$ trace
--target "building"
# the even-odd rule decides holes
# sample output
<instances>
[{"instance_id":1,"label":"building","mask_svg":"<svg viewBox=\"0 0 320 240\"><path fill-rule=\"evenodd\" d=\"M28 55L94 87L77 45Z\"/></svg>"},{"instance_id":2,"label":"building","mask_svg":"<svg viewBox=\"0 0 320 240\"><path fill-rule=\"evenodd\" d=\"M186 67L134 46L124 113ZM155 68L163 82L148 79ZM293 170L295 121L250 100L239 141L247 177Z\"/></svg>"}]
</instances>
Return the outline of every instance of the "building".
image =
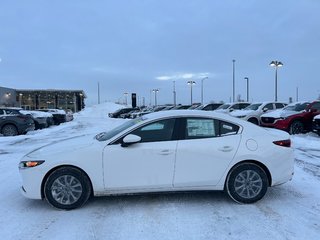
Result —
<instances>
[{"instance_id":1,"label":"building","mask_svg":"<svg viewBox=\"0 0 320 240\"><path fill-rule=\"evenodd\" d=\"M73 112L77 112L84 108L85 105L84 100L86 96L83 90L66 90L48 89L44 90L40 89L39 90L17 89L13 89L0 87L0 106L15 107L21 107L28 110L43 109L49 108L62 109L66 110L69 109L73 111Z\"/></svg>"}]
</instances>

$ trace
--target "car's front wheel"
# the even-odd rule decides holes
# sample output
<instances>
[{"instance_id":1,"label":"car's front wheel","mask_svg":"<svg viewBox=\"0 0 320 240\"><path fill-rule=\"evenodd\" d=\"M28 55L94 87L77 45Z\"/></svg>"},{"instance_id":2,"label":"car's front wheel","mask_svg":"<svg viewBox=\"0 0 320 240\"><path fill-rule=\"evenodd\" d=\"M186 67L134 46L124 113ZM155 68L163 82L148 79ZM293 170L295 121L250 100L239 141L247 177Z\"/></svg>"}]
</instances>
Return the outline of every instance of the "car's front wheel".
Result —
<instances>
[{"instance_id":1,"label":"car's front wheel","mask_svg":"<svg viewBox=\"0 0 320 240\"><path fill-rule=\"evenodd\" d=\"M259 123L258 119L254 118L250 118L249 120L248 118L248 122L250 122L256 125L259 125Z\"/></svg>"},{"instance_id":2,"label":"car's front wheel","mask_svg":"<svg viewBox=\"0 0 320 240\"><path fill-rule=\"evenodd\" d=\"M80 170L76 168L70 167L62 167L57 169L50 174L47 179L44 186L44 194L47 201L53 206L60 209L69 210L74 209L80 207L86 203L90 196L92 191L90 181L86 174L85 174Z\"/></svg>"},{"instance_id":3,"label":"car's front wheel","mask_svg":"<svg viewBox=\"0 0 320 240\"><path fill-rule=\"evenodd\" d=\"M302 122L297 120L293 122L292 123L290 126L289 133L292 134L299 134L303 132L304 128L304 126Z\"/></svg>"},{"instance_id":4,"label":"car's front wheel","mask_svg":"<svg viewBox=\"0 0 320 240\"><path fill-rule=\"evenodd\" d=\"M259 166L255 164L251 163L242 163L231 170L226 180L225 189L229 196L235 201L239 203L253 203L261 199L266 193L269 184L267 176L264 170Z\"/></svg>"}]
</instances>

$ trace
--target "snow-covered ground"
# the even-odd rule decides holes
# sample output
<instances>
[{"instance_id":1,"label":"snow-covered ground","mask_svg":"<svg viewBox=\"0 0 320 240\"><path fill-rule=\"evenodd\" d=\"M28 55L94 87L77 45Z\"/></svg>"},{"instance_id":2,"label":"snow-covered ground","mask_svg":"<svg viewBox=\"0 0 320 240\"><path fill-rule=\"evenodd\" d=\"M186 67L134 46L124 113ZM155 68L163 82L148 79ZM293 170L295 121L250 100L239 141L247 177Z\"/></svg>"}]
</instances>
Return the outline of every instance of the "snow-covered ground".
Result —
<instances>
[{"instance_id":1,"label":"snow-covered ground","mask_svg":"<svg viewBox=\"0 0 320 240\"><path fill-rule=\"evenodd\" d=\"M75 115L75 120L48 129L31 132L26 135L13 137L0 137L0 239L77 239L154 239L198 239L291 239L320 239L320 138L313 134L292 136L296 157L295 174L293 180L286 184L269 189L265 198L255 204L249 205L240 205L233 202L224 194L220 192L204 192L104 197L91 199L84 207L71 211L60 211L53 208L44 201L26 199L20 193L20 178L17 167L21 157L33 149L57 140L86 133L97 133L114 127L125 120L109 119L106 114L120 107L114 104L107 103L91 107Z\"/></svg>"}]
</instances>

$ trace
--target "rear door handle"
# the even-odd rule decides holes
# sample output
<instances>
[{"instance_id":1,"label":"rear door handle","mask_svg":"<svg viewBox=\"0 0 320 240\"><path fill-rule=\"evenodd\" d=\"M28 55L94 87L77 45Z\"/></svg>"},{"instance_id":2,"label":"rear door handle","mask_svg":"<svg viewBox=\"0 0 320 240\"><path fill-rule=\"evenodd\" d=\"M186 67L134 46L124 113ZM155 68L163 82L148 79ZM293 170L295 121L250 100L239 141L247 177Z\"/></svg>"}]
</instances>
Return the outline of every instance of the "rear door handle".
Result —
<instances>
[{"instance_id":1,"label":"rear door handle","mask_svg":"<svg viewBox=\"0 0 320 240\"><path fill-rule=\"evenodd\" d=\"M220 151L225 152L229 152L233 150L233 147L231 146L224 146L220 148L217 149Z\"/></svg>"},{"instance_id":2,"label":"rear door handle","mask_svg":"<svg viewBox=\"0 0 320 240\"><path fill-rule=\"evenodd\" d=\"M173 151L168 150L170 149L164 149L166 150L161 150L159 154L162 155L168 155L173 153Z\"/></svg>"}]
</instances>

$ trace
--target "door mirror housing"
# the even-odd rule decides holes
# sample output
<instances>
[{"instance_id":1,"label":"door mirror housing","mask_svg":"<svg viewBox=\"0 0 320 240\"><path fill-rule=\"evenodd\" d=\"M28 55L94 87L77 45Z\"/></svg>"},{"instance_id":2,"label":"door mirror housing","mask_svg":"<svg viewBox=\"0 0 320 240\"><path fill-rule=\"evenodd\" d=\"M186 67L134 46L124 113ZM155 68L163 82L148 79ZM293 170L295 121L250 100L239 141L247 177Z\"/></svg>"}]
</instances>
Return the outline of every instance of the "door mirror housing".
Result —
<instances>
[{"instance_id":1,"label":"door mirror housing","mask_svg":"<svg viewBox=\"0 0 320 240\"><path fill-rule=\"evenodd\" d=\"M234 111L234 109L232 108L230 108L229 111L230 112Z\"/></svg>"},{"instance_id":2,"label":"door mirror housing","mask_svg":"<svg viewBox=\"0 0 320 240\"><path fill-rule=\"evenodd\" d=\"M128 147L129 145L137 143L141 141L141 137L133 134L131 134L127 135L127 136L123 138L123 143L120 145L123 147Z\"/></svg>"},{"instance_id":3,"label":"door mirror housing","mask_svg":"<svg viewBox=\"0 0 320 240\"><path fill-rule=\"evenodd\" d=\"M263 108L263 112L267 112L268 110L268 108Z\"/></svg>"}]
</instances>

